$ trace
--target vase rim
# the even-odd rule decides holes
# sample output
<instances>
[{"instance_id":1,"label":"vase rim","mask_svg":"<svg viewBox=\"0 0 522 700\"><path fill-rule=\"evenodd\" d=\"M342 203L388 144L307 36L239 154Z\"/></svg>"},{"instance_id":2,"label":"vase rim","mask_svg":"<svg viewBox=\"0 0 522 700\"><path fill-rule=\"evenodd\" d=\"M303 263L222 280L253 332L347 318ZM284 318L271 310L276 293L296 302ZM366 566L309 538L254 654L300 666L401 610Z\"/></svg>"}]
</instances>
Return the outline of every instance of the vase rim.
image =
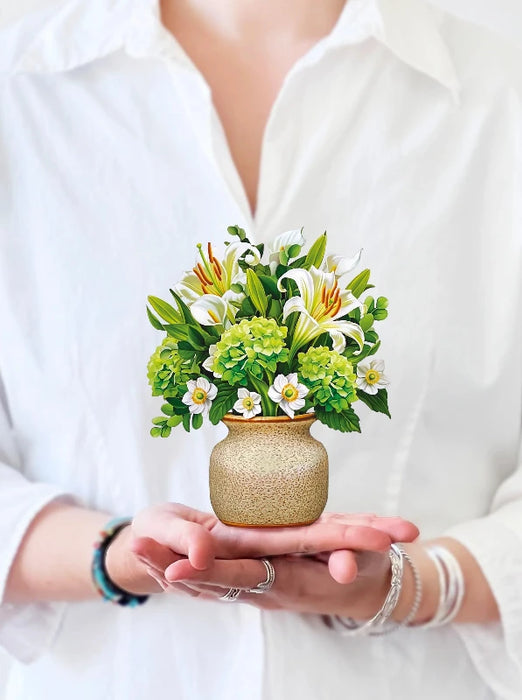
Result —
<instances>
[{"instance_id":1,"label":"vase rim","mask_svg":"<svg viewBox=\"0 0 522 700\"><path fill-rule=\"evenodd\" d=\"M304 413L291 418L288 416L258 416L248 419L238 415L230 414L225 415L222 419L222 422L227 423L256 423L260 424L273 423L285 423L304 422L308 421L312 422L316 420L315 413Z\"/></svg>"}]
</instances>

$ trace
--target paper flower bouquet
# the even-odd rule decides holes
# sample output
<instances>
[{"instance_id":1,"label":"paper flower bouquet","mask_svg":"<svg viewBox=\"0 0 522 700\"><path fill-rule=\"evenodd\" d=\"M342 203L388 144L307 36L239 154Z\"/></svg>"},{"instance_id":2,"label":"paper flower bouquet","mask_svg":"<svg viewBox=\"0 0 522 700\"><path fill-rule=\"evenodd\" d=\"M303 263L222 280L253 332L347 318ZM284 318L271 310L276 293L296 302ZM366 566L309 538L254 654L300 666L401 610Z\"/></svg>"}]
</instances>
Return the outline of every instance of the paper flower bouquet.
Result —
<instances>
[{"instance_id":1,"label":"paper flower bouquet","mask_svg":"<svg viewBox=\"0 0 522 700\"><path fill-rule=\"evenodd\" d=\"M352 405L359 400L375 411L389 415L384 361L374 358L381 344L373 324L387 317L387 298L362 297L370 287L368 268L347 281L347 276L360 261L361 251L352 258L326 254L327 236L323 233L305 253L302 230L281 233L268 247L252 244L241 227L227 228L232 240L225 243L223 255L217 256L210 242L205 248L199 244L196 265L171 289L172 303L150 295L147 311L151 324L166 335L147 365L153 396L163 396L162 416L153 419L152 436L166 437L181 424L187 431L200 428L206 418L215 425L223 420L230 434L213 449L210 474L211 500L217 515L225 522L236 525L286 525L315 521L326 503L328 463L324 447L310 436L309 429L315 419L341 432L360 431L359 418Z\"/></svg>"}]
</instances>

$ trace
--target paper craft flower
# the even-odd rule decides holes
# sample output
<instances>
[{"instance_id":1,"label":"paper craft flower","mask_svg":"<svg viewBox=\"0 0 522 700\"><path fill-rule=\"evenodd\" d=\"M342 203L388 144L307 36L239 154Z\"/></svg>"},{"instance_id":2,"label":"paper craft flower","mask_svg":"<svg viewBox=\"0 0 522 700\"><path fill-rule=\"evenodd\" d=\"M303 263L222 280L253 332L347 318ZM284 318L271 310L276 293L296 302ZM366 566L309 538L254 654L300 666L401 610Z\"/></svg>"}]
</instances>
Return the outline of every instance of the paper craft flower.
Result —
<instances>
[{"instance_id":1,"label":"paper craft flower","mask_svg":"<svg viewBox=\"0 0 522 700\"><path fill-rule=\"evenodd\" d=\"M384 373L385 362L381 360L371 360L373 361L360 363L357 368L357 386L367 394L376 395L379 389L384 387L390 383Z\"/></svg>"},{"instance_id":2,"label":"paper craft flower","mask_svg":"<svg viewBox=\"0 0 522 700\"><path fill-rule=\"evenodd\" d=\"M364 269L349 281L346 277L360 261L361 249L352 257L327 254L327 236L324 232L306 249L302 230L285 231L267 244L253 244L239 226L230 226L227 231L235 240L226 245L223 255L217 254L210 243L205 247L198 245L197 263L171 291L174 301L168 302L156 296L149 296L148 317L154 328L167 334L148 363L148 378L154 396L163 396L162 415L153 419L152 435L165 437L180 425L188 431L202 427L204 415L215 425L231 412L248 420L263 417L289 416L313 412L317 420L333 429L345 432L360 431L360 420L352 405L358 400L373 410L389 416L387 386L383 361L373 359L381 344L374 325L388 317L388 300L382 296L375 298L364 293L372 287L369 269Z\"/></svg>"},{"instance_id":3,"label":"paper craft flower","mask_svg":"<svg viewBox=\"0 0 522 700\"><path fill-rule=\"evenodd\" d=\"M279 326L274 319L256 317L249 320L245 319L223 332L221 339L217 342L208 359L204 364L205 369L212 371L214 375L231 384L247 386L249 379L248 375L261 379L266 371L274 373L279 362L285 362L288 358L288 350L285 345L285 340L287 333L287 327Z\"/></svg>"},{"instance_id":4,"label":"paper craft flower","mask_svg":"<svg viewBox=\"0 0 522 700\"><path fill-rule=\"evenodd\" d=\"M272 386L268 389L268 395L271 400L279 405L282 410L292 419L296 411L302 409L305 405L305 397L308 393L307 387L299 383L297 373L293 373L286 376L282 374L277 375Z\"/></svg>"},{"instance_id":5,"label":"paper craft flower","mask_svg":"<svg viewBox=\"0 0 522 700\"><path fill-rule=\"evenodd\" d=\"M310 393L309 400L313 398L313 402L322 406L329 410L340 412L347 410L350 404L357 399L356 390L356 377L351 364L344 356L326 347L311 347L306 353L299 353L298 358L300 375L304 384L308 387Z\"/></svg>"},{"instance_id":6,"label":"paper craft flower","mask_svg":"<svg viewBox=\"0 0 522 700\"><path fill-rule=\"evenodd\" d=\"M187 382L187 390L181 401L188 406L191 414L200 414L207 415L217 394L217 387L209 382L205 377L200 377L196 380L191 380Z\"/></svg>"},{"instance_id":7,"label":"paper craft flower","mask_svg":"<svg viewBox=\"0 0 522 700\"><path fill-rule=\"evenodd\" d=\"M313 266L308 270L298 268L288 271L279 279L278 286L280 290L284 291L283 280L289 279L296 283L300 296L294 296L287 300L283 309L283 320L285 321L291 313L298 312L299 316L294 333L292 348L293 353L304 345L323 333L328 333L332 340L334 350L341 352L346 348L345 336L353 338L361 350L364 343L364 334L359 325L353 322L340 319L352 310L362 305L349 290L340 288L334 273L323 272Z\"/></svg>"},{"instance_id":8,"label":"paper craft flower","mask_svg":"<svg viewBox=\"0 0 522 700\"><path fill-rule=\"evenodd\" d=\"M258 393L249 391L245 388L240 388L237 393L238 399L233 406L233 410L240 414L247 419L252 418L261 413L261 397Z\"/></svg>"}]
</instances>

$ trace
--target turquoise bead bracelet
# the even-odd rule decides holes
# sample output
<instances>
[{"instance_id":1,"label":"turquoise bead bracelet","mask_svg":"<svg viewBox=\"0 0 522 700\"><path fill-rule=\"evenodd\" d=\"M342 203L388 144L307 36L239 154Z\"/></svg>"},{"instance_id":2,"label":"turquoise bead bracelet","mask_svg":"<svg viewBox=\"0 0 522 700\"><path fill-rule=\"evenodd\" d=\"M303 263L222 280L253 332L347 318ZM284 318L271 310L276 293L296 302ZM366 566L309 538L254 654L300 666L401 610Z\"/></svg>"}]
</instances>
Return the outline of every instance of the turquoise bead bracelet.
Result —
<instances>
[{"instance_id":1,"label":"turquoise bead bracelet","mask_svg":"<svg viewBox=\"0 0 522 700\"><path fill-rule=\"evenodd\" d=\"M100 539L95 543L92 561L91 570L92 580L97 591L104 600L112 602L118 605L129 607L135 607L146 602L149 596L147 595L137 595L124 590L115 584L110 578L106 570L105 561L107 549L120 531L131 523L131 519L127 518L115 518L107 523L103 530L100 533Z\"/></svg>"}]
</instances>

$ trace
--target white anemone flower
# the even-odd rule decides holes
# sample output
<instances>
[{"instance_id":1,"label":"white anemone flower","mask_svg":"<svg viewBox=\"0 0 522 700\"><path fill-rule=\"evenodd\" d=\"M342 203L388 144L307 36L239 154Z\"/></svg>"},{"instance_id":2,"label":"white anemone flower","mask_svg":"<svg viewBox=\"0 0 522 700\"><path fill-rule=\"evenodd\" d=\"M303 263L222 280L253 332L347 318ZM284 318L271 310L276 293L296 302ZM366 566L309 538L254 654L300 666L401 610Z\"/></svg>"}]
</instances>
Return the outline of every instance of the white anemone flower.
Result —
<instances>
[{"instance_id":1,"label":"white anemone flower","mask_svg":"<svg viewBox=\"0 0 522 700\"><path fill-rule=\"evenodd\" d=\"M354 256L347 258L337 255L328 255L325 262L325 270L328 272L333 272L338 279L354 269L359 264L362 254L362 247Z\"/></svg>"},{"instance_id":2,"label":"white anemone flower","mask_svg":"<svg viewBox=\"0 0 522 700\"><path fill-rule=\"evenodd\" d=\"M261 413L261 397L258 393L249 391L245 388L240 388L238 391L238 398L232 409L238 413L242 414L243 418L248 419L252 418Z\"/></svg>"},{"instance_id":3,"label":"white anemone flower","mask_svg":"<svg viewBox=\"0 0 522 700\"><path fill-rule=\"evenodd\" d=\"M286 376L282 374L277 375L274 380L273 385L269 388L268 393L269 398L276 403L278 403L281 408L290 418L294 418L294 413L304 407L305 403L304 397L308 394L308 388L298 382L298 377L297 373L293 373Z\"/></svg>"},{"instance_id":4,"label":"white anemone flower","mask_svg":"<svg viewBox=\"0 0 522 700\"><path fill-rule=\"evenodd\" d=\"M281 234L274 239L269 245L268 251L269 255L269 265L272 275L280 262L280 256L282 252L288 253L291 246L298 245L301 249L304 245L305 241L301 230L292 230ZM289 258L289 262L294 259L294 256Z\"/></svg>"},{"instance_id":5,"label":"white anemone flower","mask_svg":"<svg viewBox=\"0 0 522 700\"><path fill-rule=\"evenodd\" d=\"M200 414L207 415L217 394L217 387L211 383L204 377L200 377L196 380L189 380L187 383L187 391L182 398L183 403L189 406L189 410L191 414Z\"/></svg>"},{"instance_id":6,"label":"white anemone flower","mask_svg":"<svg viewBox=\"0 0 522 700\"><path fill-rule=\"evenodd\" d=\"M357 387L366 393L373 395L377 394L378 390L389 384L389 381L383 372L385 366L384 361L375 359L368 362L361 362L357 367Z\"/></svg>"},{"instance_id":7,"label":"white anemone flower","mask_svg":"<svg viewBox=\"0 0 522 700\"><path fill-rule=\"evenodd\" d=\"M299 312L299 317L294 332L291 354L295 355L296 350L300 347L323 333L328 333L333 340L333 350L342 353L346 346L346 336L354 339L362 350L364 342L364 333L357 323L339 319L355 308L361 308L361 304L358 300L349 290L341 289L333 272L325 272L312 266L310 270L300 269L290 270L281 277L278 283L279 290L283 291L282 281L287 278L293 280L296 284L299 292L299 296L292 297L286 301L283 310L283 321L293 312Z\"/></svg>"}]
</instances>

